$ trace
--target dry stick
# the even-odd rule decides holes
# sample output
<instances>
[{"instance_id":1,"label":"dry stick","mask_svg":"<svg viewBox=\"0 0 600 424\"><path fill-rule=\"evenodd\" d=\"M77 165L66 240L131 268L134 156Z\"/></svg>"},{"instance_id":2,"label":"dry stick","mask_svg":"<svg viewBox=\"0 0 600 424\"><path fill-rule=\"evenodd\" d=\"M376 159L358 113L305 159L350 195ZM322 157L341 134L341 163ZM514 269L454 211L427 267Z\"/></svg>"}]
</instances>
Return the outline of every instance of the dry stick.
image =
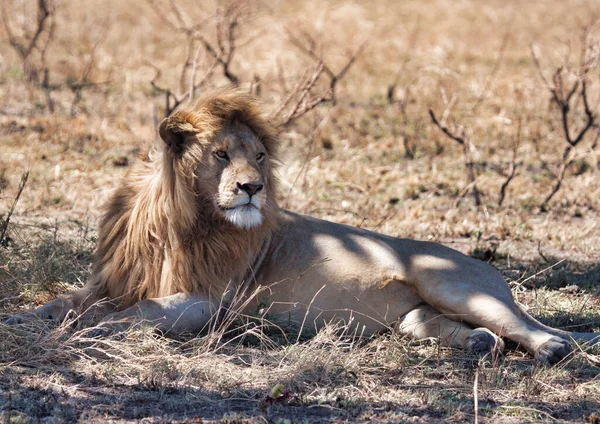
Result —
<instances>
[{"instance_id":1,"label":"dry stick","mask_svg":"<svg viewBox=\"0 0 600 424\"><path fill-rule=\"evenodd\" d=\"M397 102L394 95L396 87L398 84L400 77L404 72L408 63L412 60L412 55L406 54L396 74L392 83L388 88L387 95L388 104L393 104ZM420 29L422 28L420 16L418 17L407 41L407 45L413 47L417 45L420 33ZM419 77L417 76L406 85L405 88L407 92L403 101L399 102L405 111L410 87Z\"/></svg>"},{"instance_id":2,"label":"dry stick","mask_svg":"<svg viewBox=\"0 0 600 424\"><path fill-rule=\"evenodd\" d=\"M49 69L46 65L46 54L51 43L53 41L56 27L56 20L52 18L46 41L40 49L40 59L41 67L43 74L43 78L40 86L44 91L49 112L54 114L54 101L51 96L51 87L49 83Z\"/></svg>"},{"instance_id":3,"label":"dry stick","mask_svg":"<svg viewBox=\"0 0 600 424\"><path fill-rule=\"evenodd\" d=\"M461 201L472 189L478 182L481 176L477 176L474 181L471 182L466 185L456 197L456 199L453 204L452 208L454 209L457 208Z\"/></svg>"},{"instance_id":4,"label":"dry stick","mask_svg":"<svg viewBox=\"0 0 600 424\"><path fill-rule=\"evenodd\" d=\"M280 105L275 112L273 112L271 116L274 119L281 115L287 107L291 101L297 94L303 90L306 85L306 78L309 70L305 70L301 77L299 79L294 88L288 95ZM283 81L283 93L288 92L284 82Z\"/></svg>"},{"instance_id":5,"label":"dry stick","mask_svg":"<svg viewBox=\"0 0 600 424\"><path fill-rule=\"evenodd\" d=\"M331 67L326 64L321 56L316 53L315 50L316 43L312 37L307 33L303 33L308 42L310 47L306 47L290 30L286 28L287 40L295 46L305 54L317 62L323 64L323 71L327 74L330 79L331 100L334 106L336 103L335 89L338 82L344 77L366 46L366 41L363 42L349 59L345 66L336 74L332 71Z\"/></svg>"},{"instance_id":6,"label":"dry stick","mask_svg":"<svg viewBox=\"0 0 600 424\"><path fill-rule=\"evenodd\" d=\"M486 94L494 82L497 74L501 66L504 56L512 31L512 20L510 25L509 23L503 36L501 44L491 71L478 98L476 100L471 110L476 110L483 100Z\"/></svg>"},{"instance_id":7,"label":"dry stick","mask_svg":"<svg viewBox=\"0 0 600 424\"><path fill-rule=\"evenodd\" d=\"M305 179L308 168L307 168L313 149L315 143L315 139L318 132L320 128L324 123L328 121L329 116L330 112L328 112L319 122L315 127L308 138L309 142L309 148L306 157L305 157L300 170L296 176L290 187L287 194L286 199L285 207L287 208L289 205L289 200L292 192L296 184L300 178L303 173Z\"/></svg>"},{"instance_id":8,"label":"dry stick","mask_svg":"<svg viewBox=\"0 0 600 424\"><path fill-rule=\"evenodd\" d=\"M437 119L432 109L429 109L429 114L434 124L447 136L451 139L454 140L462 146L469 182L472 186L472 191L475 204L477 206L481 206L481 199L479 191L477 188L476 183L475 166L472 160L470 150L470 143L465 137L464 132L462 137L457 136L451 132L448 128L441 124Z\"/></svg>"},{"instance_id":9,"label":"dry stick","mask_svg":"<svg viewBox=\"0 0 600 424\"><path fill-rule=\"evenodd\" d=\"M2 243L8 228L9 222L12 215L20 197L25 187L29 175L29 171L26 171L22 176L19 185L16 196L11 207L8 212L6 217L3 221L2 226L0 229L0 243Z\"/></svg>"},{"instance_id":10,"label":"dry stick","mask_svg":"<svg viewBox=\"0 0 600 424\"><path fill-rule=\"evenodd\" d=\"M474 410L474 424L478 424L478 420L479 416L478 412L478 380L479 368L479 364L478 364L475 371L475 375L473 387Z\"/></svg>"},{"instance_id":11,"label":"dry stick","mask_svg":"<svg viewBox=\"0 0 600 424\"><path fill-rule=\"evenodd\" d=\"M69 85L72 91L73 89L74 95L70 109L70 113L73 117L75 114L75 108L77 104L81 99L81 91L85 88L107 83L108 81L97 83L89 82L88 78L95 64L96 58L96 51L99 46L105 39L108 33L109 26L108 24L90 51L90 56L78 81Z\"/></svg>"},{"instance_id":12,"label":"dry stick","mask_svg":"<svg viewBox=\"0 0 600 424\"><path fill-rule=\"evenodd\" d=\"M181 11L177 5L173 0L169 0L170 9L175 17L177 24L171 24L172 28L186 36L186 54L179 80L179 92L186 92L187 74L189 69L194 66L194 62L192 62L192 56L194 53L194 46L195 42L194 33L201 28L201 24L197 24L192 26L187 25L184 19ZM153 7L156 12L157 7L154 5ZM164 21L167 17L161 17ZM198 54L196 50L196 58Z\"/></svg>"},{"instance_id":13,"label":"dry stick","mask_svg":"<svg viewBox=\"0 0 600 424\"><path fill-rule=\"evenodd\" d=\"M555 75L555 87L552 91L554 101L559 106L561 113L565 138L568 144L563 153L560 167L556 178L556 182L552 190L542 203L544 209L561 187L568 167L572 161L569 157L571 152L582 140L587 131L595 125L595 116L589 106L589 102L587 96L587 87L586 74L582 78L580 95L583 101L586 118L586 124L573 139L570 133L568 117L571 107L570 102L579 85L577 81L566 96L562 90L562 74L559 69Z\"/></svg>"},{"instance_id":14,"label":"dry stick","mask_svg":"<svg viewBox=\"0 0 600 424\"><path fill-rule=\"evenodd\" d=\"M188 102L192 102L194 95L194 89L197 70L197 65L199 57L199 56L202 46L199 46L196 50L193 61L192 66L192 71L189 85L188 98ZM183 75L182 73L182 77L183 79ZM182 88L183 90L183 85Z\"/></svg>"},{"instance_id":15,"label":"dry stick","mask_svg":"<svg viewBox=\"0 0 600 424\"><path fill-rule=\"evenodd\" d=\"M198 50L201 48L197 48L194 56L194 43L195 41L192 33L186 31L186 54L181 73L179 79L179 92L186 92L187 74L190 67L193 69L193 63L192 55L195 59L198 55Z\"/></svg>"},{"instance_id":16,"label":"dry stick","mask_svg":"<svg viewBox=\"0 0 600 424\"><path fill-rule=\"evenodd\" d=\"M159 92L165 94L165 117L169 116L173 110L170 106L170 102L171 98L177 98L170 89L163 88L156 83L160 78L162 74L162 70L153 64L149 63L150 62L145 62L146 65L152 67L156 72L153 78L150 83L153 88Z\"/></svg>"},{"instance_id":17,"label":"dry stick","mask_svg":"<svg viewBox=\"0 0 600 424\"><path fill-rule=\"evenodd\" d=\"M36 70L30 68L28 60L33 51L37 48L37 44L46 27L47 20L52 17L53 10L49 7L48 0L38 0L38 12L37 23L33 34L30 38L28 42L26 40L20 41L15 35L9 23L8 15L5 6L6 2L2 2L2 21L9 40L10 45L17 51L23 63L25 73L26 73L29 80L38 82L36 81L39 77Z\"/></svg>"},{"instance_id":18,"label":"dry stick","mask_svg":"<svg viewBox=\"0 0 600 424\"><path fill-rule=\"evenodd\" d=\"M54 8L51 7L48 0L38 0L38 13L36 26L33 33L30 37L26 35L19 39L14 33L9 23L9 19L5 0L1 4L1 17L10 45L14 48L21 59L23 68L28 81L39 85L44 92L48 109L50 113L54 113L54 102L50 94L51 90L49 82L49 70L46 64L46 53L50 44L54 38L54 32L56 25L56 21L54 18ZM34 51L39 51L40 63L36 67L31 61L31 57ZM47 33L46 40L41 45L38 45L44 33ZM23 26L22 31L27 34L27 29ZM40 82L40 72L43 77ZM51 23L48 29L48 22Z\"/></svg>"},{"instance_id":19,"label":"dry stick","mask_svg":"<svg viewBox=\"0 0 600 424\"><path fill-rule=\"evenodd\" d=\"M237 29L240 24L242 2L235 3L224 11L217 14L216 37L217 41L214 45L199 33L206 21L193 25L188 25L185 21L182 13L175 1L169 0L171 13L175 18L175 22L152 0L146 0L155 13L164 24L174 31L183 34L186 38L186 56L179 79L180 91L184 94L178 95L172 90L158 85L158 80L162 74L161 70L152 64L146 63L155 69L156 73L151 82L152 87L165 95L165 116L169 116L173 111L187 99L191 101L196 91L200 89L212 74L218 65L222 68L224 76L234 85L239 85L239 77L231 72L231 63L238 48L256 38L251 38L245 43L237 43ZM199 82L195 83L199 53L202 48L215 59L213 63ZM185 86L190 68L192 73L190 86L187 90ZM195 42L201 43L198 48L194 49Z\"/></svg>"},{"instance_id":20,"label":"dry stick","mask_svg":"<svg viewBox=\"0 0 600 424\"><path fill-rule=\"evenodd\" d=\"M417 81L419 77L415 78L405 85L404 96L400 99L394 99L394 92L396 83L388 88L388 102L399 106L401 118L401 133L403 144L405 151L405 157L409 159L414 159L416 150L416 146L411 146L411 137L406 129L409 125L409 121L407 109L411 99L411 86ZM413 124L417 127L420 123L420 119Z\"/></svg>"},{"instance_id":21,"label":"dry stick","mask_svg":"<svg viewBox=\"0 0 600 424\"><path fill-rule=\"evenodd\" d=\"M214 72L218 62L214 61L205 73L203 77L197 83L193 83L185 93L179 96L174 93L169 89L161 86L157 82L160 78L162 74L162 70L153 64L145 61L145 65L153 68L156 73L150 83L153 88L159 92L165 94L165 117L170 116L173 111L178 107L187 99L192 100L194 94L201 88ZM195 72L192 73L195 80Z\"/></svg>"},{"instance_id":22,"label":"dry stick","mask_svg":"<svg viewBox=\"0 0 600 424\"><path fill-rule=\"evenodd\" d=\"M273 115L275 117L281 115L286 107L290 104L292 99L297 96L295 103L288 112L283 119L278 125L280 127L285 127L295 120L303 116L311 110L317 107L318 105L331 100L327 93L311 98L309 96L312 89L316 84L323 71L323 66L321 62L317 68L309 79L304 78L305 73L298 83L295 88L284 101Z\"/></svg>"},{"instance_id":23,"label":"dry stick","mask_svg":"<svg viewBox=\"0 0 600 424\"><path fill-rule=\"evenodd\" d=\"M216 31L217 43L215 48L207 39L201 35L197 35L198 40L203 44L207 52L213 56L216 61L218 61L222 68L224 76L235 86L239 85L240 78L231 72L230 68L233 57L237 47L236 43L237 39L236 34L236 30L239 24L240 13L236 13L235 5L228 8L217 22L217 29ZM222 40L227 39L227 46ZM227 20L227 25L222 24Z\"/></svg>"},{"instance_id":24,"label":"dry stick","mask_svg":"<svg viewBox=\"0 0 600 424\"><path fill-rule=\"evenodd\" d=\"M540 76L546 86L552 95L552 100L558 107L561 113L563 131L567 145L563 152L559 169L556 175L556 181L552 190L541 204L541 209L546 209L549 202L561 188L567 169L572 162L570 155L571 151L581 142L586 134L590 129L598 126L596 122L596 116L589 104L587 89L587 76L590 71L595 65L592 60L588 59L588 52L591 48L588 38L590 29L586 28L583 35L582 50L580 58L580 71L577 81L565 92L565 83L563 79L563 75L567 70L562 66L556 69L552 76L552 84L544 75L540 61L533 46L531 46L531 52L532 58ZM569 114L572 109L571 102L578 91L583 104L586 121L584 125L573 138L571 133L569 119Z\"/></svg>"},{"instance_id":25,"label":"dry stick","mask_svg":"<svg viewBox=\"0 0 600 424\"><path fill-rule=\"evenodd\" d=\"M519 117L518 123L517 134L514 140L513 139L512 157L507 178L502 185L500 191L498 202L498 206L502 206L503 202L505 198L506 190L508 186L513 179L516 174L516 166L517 152L521 142L521 131L522 121Z\"/></svg>"},{"instance_id":26,"label":"dry stick","mask_svg":"<svg viewBox=\"0 0 600 424\"><path fill-rule=\"evenodd\" d=\"M313 304L316 298L319 294L326 286L327 285L323 285L315 294L308 305L300 328L298 334L296 341L297 344L300 340L301 335L308 315Z\"/></svg>"}]
</instances>

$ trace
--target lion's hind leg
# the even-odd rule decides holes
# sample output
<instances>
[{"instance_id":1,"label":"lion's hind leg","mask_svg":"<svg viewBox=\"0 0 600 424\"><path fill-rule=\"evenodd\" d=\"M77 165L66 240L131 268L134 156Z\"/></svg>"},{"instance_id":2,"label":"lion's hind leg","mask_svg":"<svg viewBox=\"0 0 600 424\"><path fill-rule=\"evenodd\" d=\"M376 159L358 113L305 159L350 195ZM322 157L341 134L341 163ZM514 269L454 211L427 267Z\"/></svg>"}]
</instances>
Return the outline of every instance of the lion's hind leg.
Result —
<instances>
[{"instance_id":1,"label":"lion's hind leg","mask_svg":"<svg viewBox=\"0 0 600 424\"><path fill-rule=\"evenodd\" d=\"M457 281L448 273L439 276L434 284L423 283L419 288L419 293L424 300L430 304L435 304L440 311L459 317L463 321L474 326L484 327L496 334L520 344L526 349L540 362L557 363L572 351L569 342L564 338L556 336L539 326L530 325L524 318L523 314L515 303L508 285L498 273L490 268L483 268L484 273L478 273L482 265L477 263L469 268L470 274L468 279ZM466 277L460 274L461 279Z\"/></svg>"},{"instance_id":2,"label":"lion's hind leg","mask_svg":"<svg viewBox=\"0 0 600 424\"><path fill-rule=\"evenodd\" d=\"M438 339L441 345L464 349L480 355L491 353L501 353L504 349L504 343L501 338L485 328L478 328L474 329L463 323L455 320L448 316L441 313L429 305L420 305L401 318L398 327L401 333L405 334L418 339L434 338Z\"/></svg>"}]
</instances>

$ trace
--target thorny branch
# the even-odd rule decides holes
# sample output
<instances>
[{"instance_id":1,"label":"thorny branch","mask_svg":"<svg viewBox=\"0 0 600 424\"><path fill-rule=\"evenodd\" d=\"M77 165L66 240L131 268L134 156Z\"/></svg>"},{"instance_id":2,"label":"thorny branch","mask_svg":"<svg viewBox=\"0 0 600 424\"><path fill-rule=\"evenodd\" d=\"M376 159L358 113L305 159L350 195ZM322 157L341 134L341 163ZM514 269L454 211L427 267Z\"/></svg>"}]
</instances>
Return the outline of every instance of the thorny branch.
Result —
<instances>
[{"instance_id":1,"label":"thorny branch","mask_svg":"<svg viewBox=\"0 0 600 424\"><path fill-rule=\"evenodd\" d=\"M504 58L505 53L513 32L512 28L512 24L509 24L505 31L491 71L487 78L482 90L472 107L475 111L484 99L487 93L490 89L496 78L497 74L501 67L502 62Z\"/></svg>"},{"instance_id":2,"label":"thorny branch","mask_svg":"<svg viewBox=\"0 0 600 424\"><path fill-rule=\"evenodd\" d=\"M97 82L90 81L89 77L96 63L96 52L101 43L105 40L109 27L107 26L102 34L94 44L89 53L89 57L78 80L73 82L68 83L69 88L73 91L74 95L71 105L70 113L73 117L76 112L75 108L81 99L81 94L83 89L109 83L110 75L108 77L105 81Z\"/></svg>"},{"instance_id":3,"label":"thorny branch","mask_svg":"<svg viewBox=\"0 0 600 424\"><path fill-rule=\"evenodd\" d=\"M408 65L412 58L412 55L406 52L396 73L392 84L388 86L387 93L387 100L390 105L394 105L398 107L401 115L400 132L405 151L405 157L409 159L414 159L416 151L416 147L412 142L413 137L408 129L411 125L415 128L421 126L421 117L411 121L408 115L408 107L413 99L411 87L420 79L418 75L403 85L401 92L401 96L396 96L396 89L402 76L408 74L407 69ZM420 20L418 19L408 37L407 46L416 46L421 32Z\"/></svg>"},{"instance_id":4,"label":"thorny branch","mask_svg":"<svg viewBox=\"0 0 600 424\"><path fill-rule=\"evenodd\" d=\"M522 120L519 118L518 122L517 133L513 140L512 147L512 156L508 172L506 179L501 186L499 194L498 202L498 206L502 206L505 198L506 191L510 183L516 175L516 163L517 159L518 149L521 143L521 134Z\"/></svg>"},{"instance_id":5,"label":"thorny branch","mask_svg":"<svg viewBox=\"0 0 600 424\"><path fill-rule=\"evenodd\" d=\"M593 109L590 105L588 89L588 73L598 65L598 58L590 41L590 27L584 29L582 40L582 49L580 57L580 64L578 72L573 72L564 65L559 67L553 72L551 82L544 74L541 63L533 46L531 46L531 55L540 76L552 96L552 100L557 106L561 114L563 134L567 143L563 151L559 168L555 175L556 179L553 188L541 204L541 209L546 209L550 201L561 188L567 169L572 161L571 152L584 138L588 131L594 128L598 128L597 118L594 105ZM583 105L584 123L580 130L573 133L571 125L573 119L571 114L580 99ZM569 87L567 79L569 74L576 73L576 80Z\"/></svg>"},{"instance_id":6,"label":"thorny branch","mask_svg":"<svg viewBox=\"0 0 600 424\"><path fill-rule=\"evenodd\" d=\"M277 125L280 127L285 127L295 120L309 112L320 104L331 100L330 92L311 97L311 91L317 82L324 69L323 64L319 63L312 75L309 78L306 71L300 79L292 91L280 105L276 112L273 113L272 118L275 121L280 120ZM291 105L288 112L284 114L285 109Z\"/></svg>"},{"instance_id":7,"label":"thorny branch","mask_svg":"<svg viewBox=\"0 0 600 424\"><path fill-rule=\"evenodd\" d=\"M471 154L470 143L464 131L461 136L458 136L453 133L445 126L438 121L432 109L429 109L429 114L433 122L446 136L460 144L462 146L466 169L469 183L468 184L471 188L476 207L481 205L481 196L476 184L477 176L476 177L475 165L473 162Z\"/></svg>"},{"instance_id":8,"label":"thorny branch","mask_svg":"<svg viewBox=\"0 0 600 424\"><path fill-rule=\"evenodd\" d=\"M42 35L47 31L49 20L52 21L52 17L54 10L51 6L49 0L37 0L37 17L36 26L32 34L28 35L26 34L20 39L15 34L9 23L8 12L6 9L6 2L2 2L2 19L5 30L7 34L10 45L17 51L24 65L26 65L25 70L28 78L32 81L37 82L39 78L38 71L30 62L29 64L30 57L35 50L39 50L41 55L43 56L47 47L48 42L40 47L38 43L41 39Z\"/></svg>"},{"instance_id":9,"label":"thorny branch","mask_svg":"<svg viewBox=\"0 0 600 424\"><path fill-rule=\"evenodd\" d=\"M329 77L330 99L335 106L336 102L336 87L338 82L344 77L355 62L366 46L366 42L363 42L351 56L339 72L335 73L332 69L323 59L321 55L316 53L316 42L312 36L306 31L302 31L301 34L305 41L306 42L301 41L299 36L295 35L290 29L286 29L286 35L289 42L295 46L302 52L316 62L321 64L323 68L323 72Z\"/></svg>"},{"instance_id":10,"label":"thorny branch","mask_svg":"<svg viewBox=\"0 0 600 424\"><path fill-rule=\"evenodd\" d=\"M25 187L29 174L29 170L22 175L16 195L12 205L7 214L6 218L0 219L0 245L2 245L5 239L5 237L11 217L17 204L20 197Z\"/></svg>"},{"instance_id":11,"label":"thorny branch","mask_svg":"<svg viewBox=\"0 0 600 424\"><path fill-rule=\"evenodd\" d=\"M200 90L213 73L218 63L215 61L204 74L200 80L196 82L192 81L188 90L180 95L175 94L171 89L163 87L158 84L162 74L162 70L152 63L144 62L147 66L151 67L155 70L155 74L150 83L155 90L165 95L165 117L171 115L174 110L187 100L191 101L194 94ZM191 74L195 77L195 71Z\"/></svg>"},{"instance_id":12,"label":"thorny branch","mask_svg":"<svg viewBox=\"0 0 600 424\"><path fill-rule=\"evenodd\" d=\"M221 68L224 76L234 85L239 85L240 78L230 70L234 56L238 48L255 39L260 33L243 42L238 41L239 30L245 10L245 2L241 1L234 2L217 12L216 16L205 19L200 23L192 25L186 23L182 12L173 0L169 0L169 8L170 14L161 9L155 0L146 0L162 22L173 31L183 34L186 40L186 55L179 79L179 94L175 93L173 89L163 87L158 84L162 71L152 64L147 64L155 69L156 73L151 83L154 88L165 95L165 116L169 115L182 103L187 100L191 101L194 95L208 80L213 74L217 67ZM205 51L208 56L212 57L213 62L200 81L196 82L197 66L201 50ZM212 42L200 32L210 18L216 20L216 42ZM191 71L191 79L188 77Z\"/></svg>"},{"instance_id":13,"label":"thorny branch","mask_svg":"<svg viewBox=\"0 0 600 424\"><path fill-rule=\"evenodd\" d=\"M39 85L44 91L49 112L54 112L54 103L50 93L49 74L49 70L46 64L46 53L54 37L54 32L56 27L56 23L54 17L55 9L49 0L37 0L37 14L34 32L28 32L25 27L21 28L22 36L17 36L10 24L9 13L6 6L7 2L2 0L1 9L1 14L2 22L10 44L20 57L25 75L28 82ZM34 56L37 52L38 63L34 63Z\"/></svg>"}]
</instances>

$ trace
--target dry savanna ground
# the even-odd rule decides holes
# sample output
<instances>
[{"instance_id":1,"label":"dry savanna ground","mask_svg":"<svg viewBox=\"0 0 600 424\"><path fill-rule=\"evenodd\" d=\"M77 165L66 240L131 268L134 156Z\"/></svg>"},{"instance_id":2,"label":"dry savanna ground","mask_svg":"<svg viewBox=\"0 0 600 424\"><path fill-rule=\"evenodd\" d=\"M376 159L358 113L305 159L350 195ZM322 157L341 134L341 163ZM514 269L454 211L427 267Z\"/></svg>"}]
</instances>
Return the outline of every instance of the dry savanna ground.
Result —
<instances>
[{"instance_id":1,"label":"dry savanna ground","mask_svg":"<svg viewBox=\"0 0 600 424\"><path fill-rule=\"evenodd\" d=\"M493 264L505 275L518 299L541 321L561 328L600 331L600 198L599 163L600 35L598 2L589 0L505 1L450 0L257 2L69 0L2 0L0 39L0 232L0 319L35 306L84 283L90 268L100 207L145 146L156 139L155 125L169 110L205 90L234 82L258 95L282 124L281 204L293 210L398 236L438 241ZM279 423L304 422L600 422L600 350L582 346L554 368L539 366L516 345L499 358L475 358L429 341L410 341L392 332L365 340L355 339L332 325L311 338L296 339L249 317L240 317L231 327L183 340L165 339L148 330L133 331L124 339L87 340L70 321L58 327L40 321L0 329L0 411L8 423L96 421ZM30 173L13 211L23 173Z\"/></svg>"}]
</instances>

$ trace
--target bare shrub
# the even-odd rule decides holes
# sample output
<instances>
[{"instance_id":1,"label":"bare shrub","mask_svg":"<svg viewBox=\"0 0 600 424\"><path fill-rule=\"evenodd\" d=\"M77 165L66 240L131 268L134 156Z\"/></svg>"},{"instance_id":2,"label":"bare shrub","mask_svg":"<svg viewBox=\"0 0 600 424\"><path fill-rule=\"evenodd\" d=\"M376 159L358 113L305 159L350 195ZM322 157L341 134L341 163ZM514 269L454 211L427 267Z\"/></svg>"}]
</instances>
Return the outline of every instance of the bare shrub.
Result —
<instances>
[{"instance_id":1,"label":"bare shrub","mask_svg":"<svg viewBox=\"0 0 600 424\"><path fill-rule=\"evenodd\" d=\"M105 39L109 31L109 26L107 25L101 34L92 46L82 67L81 72L77 79L71 80L67 80L66 84L73 94L73 96L70 107L70 115L74 116L77 112L77 106L82 99L82 95L85 89L89 89L110 83L110 70L104 81L98 81L91 78L92 73L95 71L97 62L97 51Z\"/></svg>"},{"instance_id":2,"label":"bare shrub","mask_svg":"<svg viewBox=\"0 0 600 424\"><path fill-rule=\"evenodd\" d=\"M285 127L315 108L320 104L332 100L327 93L314 95L313 96L312 91L316 84L319 78L323 72L324 68L322 63L318 63L314 71L311 76L307 69L294 88L287 96L272 115L272 119L276 122L279 127Z\"/></svg>"},{"instance_id":3,"label":"bare shrub","mask_svg":"<svg viewBox=\"0 0 600 424\"><path fill-rule=\"evenodd\" d=\"M399 130L405 152L405 157L409 159L414 159L416 152L416 146L413 141L417 131L421 128L423 124L421 116L409 116L408 109L409 105L416 102L415 87L419 81L420 75L415 76L403 84L400 83L402 76L409 73L409 65L413 57L410 51L406 51L401 60L397 71L394 76L393 82L387 87L387 100L389 104L397 107L400 113L400 128ZM407 45L414 49L421 34L419 22L417 22L411 31L408 37ZM412 127L413 131L408 130Z\"/></svg>"},{"instance_id":4,"label":"bare shrub","mask_svg":"<svg viewBox=\"0 0 600 424\"><path fill-rule=\"evenodd\" d=\"M11 217L14 212L15 208L24 189L27 182L29 175L28 171L22 175L21 180L18 187L16 195L10 208L6 214L6 216L0 216L0 247L7 242L5 238L8 228Z\"/></svg>"},{"instance_id":5,"label":"bare shrub","mask_svg":"<svg viewBox=\"0 0 600 424\"><path fill-rule=\"evenodd\" d=\"M345 76L362 52L366 45L364 41L350 56L346 63L338 72L334 72L332 67L324 60L322 53L318 51L318 43L310 32L303 30L297 34L288 28L286 31L287 38L291 44L298 48L303 53L316 63L322 65L323 71L329 79L329 99L335 106L336 102L336 88L339 81Z\"/></svg>"},{"instance_id":6,"label":"bare shrub","mask_svg":"<svg viewBox=\"0 0 600 424\"><path fill-rule=\"evenodd\" d=\"M498 200L498 206L502 206L506 196L506 191L509 185L512 181L516 175L517 163L518 150L521 143L522 119L519 117L517 127L517 132L515 136L512 141L512 147L511 152L512 152L510 164L506 174L506 178L502 184L499 191Z\"/></svg>"},{"instance_id":7,"label":"bare shrub","mask_svg":"<svg viewBox=\"0 0 600 424\"><path fill-rule=\"evenodd\" d=\"M177 90L160 85L158 81L163 71L150 63L156 72L151 84L154 88L165 95L165 116L169 116L176 108L186 101L191 101L196 93L208 84L216 68L220 68L224 77L233 85L237 86L241 83L241 79L232 69L233 60L239 49L253 41L259 36L260 32L241 39L242 28L252 20L253 16L249 4L244 1L235 1L217 9L214 17L205 17L200 23L188 23L181 9L174 0L169 1L169 7L166 11L153 0L146 0L156 14L167 27L180 34L185 39L186 47L185 59L179 77L179 86ZM202 50L212 59L212 63L198 79L198 67L199 55ZM215 21L214 41L207 37L202 31L209 21Z\"/></svg>"},{"instance_id":8,"label":"bare shrub","mask_svg":"<svg viewBox=\"0 0 600 424\"><path fill-rule=\"evenodd\" d=\"M540 77L552 96L552 101L560 111L563 134L566 143L558 165L558 169L554 172L555 181L552 189L542 202L541 207L544 211L552 199L558 192L562 186L567 170L572 163L574 158L572 152L583 141L591 129L598 129L597 115L596 111L598 102L591 103L588 87L591 83L590 74L598 67L600 43L592 39L591 34L592 26L584 27L581 43L582 44L578 66L573 67L567 62L555 69L550 79L547 78L535 48L531 46L531 55ZM579 130L571 129L582 119ZM581 109L580 113L576 113L578 105ZM593 144L597 143L598 133ZM583 119L579 118L583 114Z\"/></svg>"},{"instance_id":9,"label":"bare shrub","mask_svg":"<svg viewBox=\"0 0 600 424\"><path fill-rule=\"evenodd\" d=\"M471 151L471 144L466 129L463 127L460 128L460 135L457 135L446 126L438 121L432 109L429 109L429 114L433 123L449 138L458 143L462 148L465 165L467 173L467 185L465 189L465 193L471 191L476 206L481 206L481 195L477 187L477 179L478 175Z\"/></svg>"},{"instance_id":10,"label":"bare shrub","mask_svg":"<svg viewBox=\"0 0 600 424\"><path fill-rule=\"evenodd\" d=\"M33 86L44 90L46 97L47 106L50 112L54 112L54 103L50 95L49 76L49 70L46 59L48 49L54 38L56 23L55 15L56 11L55 3L51 0L37 0L36 5L35 18L33 22L29 19L20 23L16 29L13 26L16 7L11 3L11 10L9 10L9 1L3 1L0 7L1 11L2 22L10 44L20 58L26 81Z\"/></svg>"},{"instance_id":11,"label":"bare shrub","mask_svg":"<svg viewBox=\"0 0 600 424\"><path fill-rule=\"evenodd\" d=\"M40 83L47 71L46 60L46 54L49 46L53 39L55 27L55 4L50 0L37 0L36 5L35 18L33 22L26 22L20 25L18 29L13 28L14 19L10 18L14 14L14 10L8 11L7 2L3 1L1 6L2 22L10 44L20 57L25 75L27 80L35 84Z\"/></svg>"}]
</instances>

